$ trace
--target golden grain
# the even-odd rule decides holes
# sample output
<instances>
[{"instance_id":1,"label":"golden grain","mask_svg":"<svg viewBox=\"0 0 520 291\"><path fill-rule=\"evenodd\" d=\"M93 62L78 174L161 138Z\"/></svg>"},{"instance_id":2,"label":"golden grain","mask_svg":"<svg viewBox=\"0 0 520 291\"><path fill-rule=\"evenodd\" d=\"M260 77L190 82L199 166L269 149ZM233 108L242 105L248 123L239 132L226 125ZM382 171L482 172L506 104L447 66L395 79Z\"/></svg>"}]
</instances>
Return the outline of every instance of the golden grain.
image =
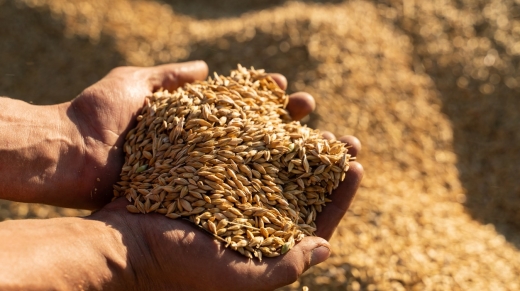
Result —
<instances>
[{"instance_id":1,"label":"golden grain","mask_svg":"<svg viewBox=\"0 0 520 291\"><path fill-rule=\"evenodd\" d=\"M248 70L239 66L228 77L216 75L206 81L186 85L174 92L160 91L150 96L138 119L138 124L127 136L125 147L127 155L121 174L121 182L114 187L115 196L124 196L134 204L127 207L131 213L159 212L173 219L184 217L226 242L231 235L232 241L228 246L248 257L275 256L284 254L306 235L313 235L316 228L314 221L326 198L342 179L350 158L347 147L337 141L325 141L318 132L291 120L285 108L289 99L272 79L261 70Z\"/></svg>"}]
</instances>

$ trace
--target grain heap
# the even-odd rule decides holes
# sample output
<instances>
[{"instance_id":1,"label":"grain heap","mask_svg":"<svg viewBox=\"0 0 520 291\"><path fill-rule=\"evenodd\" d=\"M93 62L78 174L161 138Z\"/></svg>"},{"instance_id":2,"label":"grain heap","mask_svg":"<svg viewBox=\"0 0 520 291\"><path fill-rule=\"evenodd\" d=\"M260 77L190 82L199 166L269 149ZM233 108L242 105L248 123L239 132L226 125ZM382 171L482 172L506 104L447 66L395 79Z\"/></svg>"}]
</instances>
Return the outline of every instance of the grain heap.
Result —
<instances>
[{"instance_id":1,"label":"grain heap","mask_svg":"<svg viewBox=\"0 0 520 291\"><path fill-rule=\"evenodd\" d=\"M284 109L290 99L263 70L247 70L239 65L238 70L232 71L230 77L216 75L205 82L189 84L175 92L159 91L150 97L141 115L137 117L138 125L128 133L125 145L126 158L121 175L121 181L115 187L115 197L125 196L134 205L128 205L127 209L134 213L158 212L174 219L184 217L211 233L228 246L251 258L266 256L271 257L286 253L294 244L305 236L314 234L316 215L329 200L326 195L331 193L344 178L349 166L350 155L346 146L337 140L328 141L322 138L319 132L290 119L288 112Z\"/></svg>"}]
</instances>

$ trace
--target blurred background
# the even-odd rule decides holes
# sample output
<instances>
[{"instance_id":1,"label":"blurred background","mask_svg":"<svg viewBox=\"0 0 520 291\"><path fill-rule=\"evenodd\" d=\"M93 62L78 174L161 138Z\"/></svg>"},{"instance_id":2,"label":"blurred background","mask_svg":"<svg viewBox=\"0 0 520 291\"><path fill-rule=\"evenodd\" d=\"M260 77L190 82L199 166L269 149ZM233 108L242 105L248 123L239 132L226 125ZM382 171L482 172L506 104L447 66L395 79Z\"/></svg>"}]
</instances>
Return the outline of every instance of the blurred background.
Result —
<instances>
[{"instance_id":1,"label":"blurred background","mask_svg":"<svg viewBox=\"0 0 520 291\"><path fill-rule=\"evenodd\" d=\"M305 285L311 290L520 290L520 256L520 0L452 0L310 1L260 0L245 1L173 0L75 0L0 0L0 94L38 104L52 104L70 100L113 68L122 65L144 66L198 59L206 60L211 70L226 75L238 63L284 74L289 82L288 92L307 91L315 96L318 110L304 121L313 127L331 131L338 135L354 134L363 142L363 150L357 159L365 166L366 174L354 203L331 241L333 254L328 261L311 269L297 282L280 290L301 290ZM86 211L0 201L1 220L86 215Z\"/></svg>"}]
</instances>

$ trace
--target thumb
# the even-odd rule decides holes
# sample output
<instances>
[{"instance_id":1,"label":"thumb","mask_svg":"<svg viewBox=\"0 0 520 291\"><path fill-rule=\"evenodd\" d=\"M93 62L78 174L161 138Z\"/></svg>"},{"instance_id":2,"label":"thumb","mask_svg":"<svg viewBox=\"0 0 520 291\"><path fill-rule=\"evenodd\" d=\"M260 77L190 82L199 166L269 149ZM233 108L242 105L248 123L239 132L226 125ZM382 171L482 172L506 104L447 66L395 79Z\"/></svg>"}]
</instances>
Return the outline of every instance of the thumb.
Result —
<instances>
[{"instance_id":1,"label":"thumb","mask_svg":"<svg viewBox=\"0 0 520 291\"><path fill-rule=\"evenodd\" d=\"M150 89L154 92L162 88L167 90L172 91L185 84L186 83L190 83L199 80L204 80L208 74L208 65L203 61L191 61L189 62L168 64L147 68L148 72L148 81Z\"/></svg>"},{"instance_id":2,"label":"thumb","mask_svg":"<svg viewBox=\"0 0 520 291\"><path fill-rule=\"evenodd\" d=\"M330 256L330 245L325 239L318 237L306 237L294 246L287 254L283 255L281 260L275 264L275 265L272 269L271 274L277 278L271 282L276 282L280 285L276 287L284 286L295 282L307 269L324 261Z\"/></svg>"}]
</instances>

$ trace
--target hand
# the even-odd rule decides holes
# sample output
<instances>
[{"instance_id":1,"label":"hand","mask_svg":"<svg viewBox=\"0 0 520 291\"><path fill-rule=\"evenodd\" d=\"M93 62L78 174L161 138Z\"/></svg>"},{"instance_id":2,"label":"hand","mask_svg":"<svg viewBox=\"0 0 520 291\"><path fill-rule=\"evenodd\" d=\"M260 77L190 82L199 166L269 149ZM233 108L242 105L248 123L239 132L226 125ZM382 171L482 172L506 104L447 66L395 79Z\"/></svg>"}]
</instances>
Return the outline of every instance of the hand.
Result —
<instances>
[{"instance_id":1,"label":"hand","mask_svg":"<svg viewBox=\"0 0 520 291\"><path fill-rule=\"evenodd\" d=\"M172 90L188 82L206 79L208 68L204 62L199 61L146 68L123 67L114 69L104 78L84 91L71 102L47 106L34 105L18 100L0 97L0 133L0 199L33 203L41 203L65 207L91 209L98 209L113 199L112 187L118 180L124 160L122 148L127 131L135 125L135 118L143 106L146 97L161 88Z\"/></svg>"},{"instance_id":2,"label":"hand","mask_svg":"<svg viewBox=\"0 0 520 291\"><path fill-rule=\"evenodd\" d=\"M126 133L136 125L135 118L144 105L145 97L162 88L171 91L186 83L205 79L208 72L207 65L201 61L166 65L147 68L125 67L116 68L100 81L85 90L71 102L67 114L77 128L77 132L81 137L84 159L82 174L83 178L77 189L69 194L75 196L68 207L95 209L101 207L110 201L113 196L112 187L118 180L124 160L123 147Z\"/></svg>"},{"instance_id":3,"label":"hand","mask_svg":"<svg viewBox=\"0 0 520 291\"><path fill-rule=\"evenodd\" d=\"M103 206L113 198L112 187L118 180L124 160L123 146L127 132L136 125L135 118L144 105L145 97L162 88L172 91L186 83L205 79L208 72L207 66L203 61L165 65L147 68L125 67L116 68L101 80L85 90L76 98L72 101L67 111L67 115L74 124L81 141L81 151L84 155L80 181L73 190L57 198L60 206L90 209L97 209ZM291 95L287 108L294 120L299 120L314 110L315 106L314 99L308 93L300 92ZM280 87L285 90L287 86L286 78L279 74L270 74ZM34 201L44 203L47 201Z\"/></svg>"},{"instance_id":4,"label":"hand","mask_svg":"<svg viewBox=\"0 0 520 291\"><path fill-rule=\"evenodd\" d=\"M330 246L328 241L349 207L363 175L363 168L358 162L351 162L345 180L330 196L332 200L317 217L317 237L307 237L293 247L287 254L274 258L264 258L261 263L255 259L251 260L230 249L226 249L223 244L188 221L180 220L172 220L158 214L137 215L128 213L125 207L128 203L125 199L121 198L111 203L91 217L105 221L117 221L113 225L117 225L122 235L123 243L128 244L128 258L135 274L135 288L142 290L271 290L292 283L311 266L326 260L330 254ZM288 108L293 119L301 119L315 108L313 99L308 93L294 93L290 98ZM360 141L350 135L339 139L352 146L348 151L355 157L361 148ZM286 83L284 76L272 75L284 90ZM325 132L324 138L335 138L331 133Z\"/></svg>"},{"instance_id":5,"label":"hand","mask_svg":"<svg viewBox=\"0 0 520 291\"><path fill-rule=\"evenodd\" d=\"M138 290L272 290L296 281L308 268L326 260L330 254L330 246L328 240L332 235L349 206L362 178L363 170L359 163L351 161L351 168L347 173L345 181L331 194L332 202L324 207L317 220L317 237L307 237L293 247L287 254L274 258L263 258L262 262L251 260L230 249L225 248L223 244L190 222L183 220L171 220L159 214L130 214L126 209L127 201L123 198L118 199L92 215L91 219L98 219L107 223L118 230L127 249L127 260L132 269L130 273L136 276L128 281ZM347 138L354 143L354 154L359 149L357 139Z\"/></svg>"}]
</instances>

